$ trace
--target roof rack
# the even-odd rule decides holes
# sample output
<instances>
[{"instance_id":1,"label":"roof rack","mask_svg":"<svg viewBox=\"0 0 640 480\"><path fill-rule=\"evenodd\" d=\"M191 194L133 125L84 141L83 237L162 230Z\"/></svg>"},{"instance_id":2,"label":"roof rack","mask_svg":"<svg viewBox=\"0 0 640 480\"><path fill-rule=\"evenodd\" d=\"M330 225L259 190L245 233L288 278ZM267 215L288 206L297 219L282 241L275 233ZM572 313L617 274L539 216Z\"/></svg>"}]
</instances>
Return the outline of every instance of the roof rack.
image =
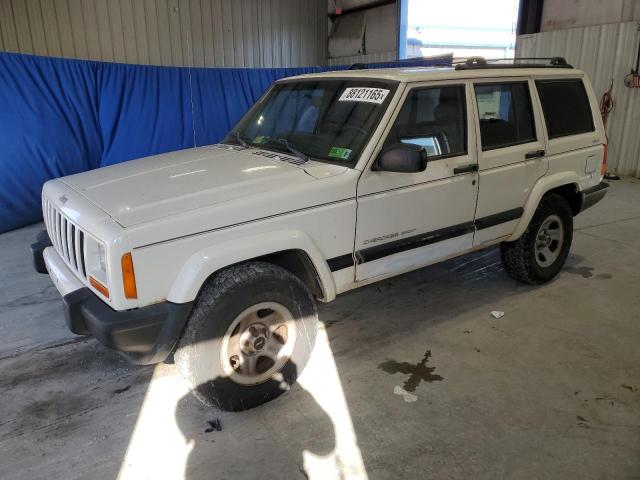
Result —
<instances>
[{"instance_id":1,"label":"roof rack","mask_svg":"<svg viewBox=\"0 0 640 480\"><path fill-rule=\"evenodd\" d=\"M523 57L511 59L488 59L478 56L474 56L465 59L453 62L456 70L485 69L516 68L566 68L571 69L574 67L567 63L566 59L562 57ZM536 63L530 61L545 61L545 63ZM498 63L500 62L509 62L507 63ZM519 63L524 61L527 63Z\"/></svg>"},{"instance_id":2,"label":"roof rack","mask_svg":"<svg viewBox=\"0 0 640 480\"><path fill-rule=\"evenodd\" d=\"M405 59L381 62L372 62L375 63L390 64L387 66L375 68L396 68L406 64L412 65L422 61L431 61L435 60L439 62L427 66L434 67L451 67L453 60L453 54L443 54L445 55L440 55L416 57L411 57ZM354 63L347 68L347 70L355 70L366 69L368 68L367 63Z\"/></svg>"}]
</instances>

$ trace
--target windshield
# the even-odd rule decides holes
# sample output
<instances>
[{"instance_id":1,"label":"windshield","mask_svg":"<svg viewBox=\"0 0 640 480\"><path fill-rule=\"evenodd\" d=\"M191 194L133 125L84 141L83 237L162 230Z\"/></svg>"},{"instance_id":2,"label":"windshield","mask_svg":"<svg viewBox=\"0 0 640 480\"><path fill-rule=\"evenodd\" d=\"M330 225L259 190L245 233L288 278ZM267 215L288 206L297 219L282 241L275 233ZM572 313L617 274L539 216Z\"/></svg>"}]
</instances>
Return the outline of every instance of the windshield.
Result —
<instances>
[{"instance_id":1,"label":"windshield","mask_svg":"<svg viewBox=\"0 0 640 480\"><path fill-rule=\"evenodd\" d=\"M305 160L309 158L350 166L354 165L390 101L397 84L393 82L366 80L316 79L279 83L274 86L265 97L252 108L226 137L223 142L259 147L295 155Z\"/></svg>"}]
</instances>

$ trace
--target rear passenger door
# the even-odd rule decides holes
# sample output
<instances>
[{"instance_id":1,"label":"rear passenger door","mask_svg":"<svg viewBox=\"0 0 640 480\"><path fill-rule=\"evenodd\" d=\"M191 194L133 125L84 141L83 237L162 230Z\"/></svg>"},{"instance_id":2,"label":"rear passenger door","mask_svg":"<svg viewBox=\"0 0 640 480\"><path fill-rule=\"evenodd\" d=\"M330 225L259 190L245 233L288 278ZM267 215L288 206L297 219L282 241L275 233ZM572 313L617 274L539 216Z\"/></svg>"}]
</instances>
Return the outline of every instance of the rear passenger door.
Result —
<instances>
[{"instance_id":1,"label":"rear passenger door","mask_svg":"<svg viewBox=\"0 0 640 480\"><path fill-rule=\"evenodd\" d=\"M478 246L510 235L515 229L518 221L522 215L525 202L533 186L539 178L545 175L548 166L540 113L534 106L532 93L533 83L529 78L516 77L477 81L473 82L474 101L477 114L479 181L479 191L475 219L476 232L474 238L474 246Z\"/></svg>"}]
</instances>

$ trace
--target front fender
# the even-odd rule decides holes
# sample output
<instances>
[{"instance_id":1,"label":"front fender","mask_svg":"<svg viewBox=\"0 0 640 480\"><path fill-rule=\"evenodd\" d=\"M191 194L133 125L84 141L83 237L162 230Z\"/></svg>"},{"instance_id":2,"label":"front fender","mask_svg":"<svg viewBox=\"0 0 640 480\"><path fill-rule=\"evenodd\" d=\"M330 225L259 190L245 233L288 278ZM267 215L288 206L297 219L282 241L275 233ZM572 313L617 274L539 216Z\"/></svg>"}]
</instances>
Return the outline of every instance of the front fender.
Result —
<instances>
[{"instance_id":1,"label":"front fender","mask_svg":"<svg viewBox=\"0 0 640 480\"><path fill-rule=\"evenodd\" d=\"M305 252L313 263L321 283L324 300L331 301L336 297L335 285L333 278L324 257L318 248L308 235L303 232L295 230L277 231L235 239L224 243L218 243L201 250L192 255L183 266L172 285L167 297L168 301L176 303L186 303L194 300L203 284L210 275L230 265L262 256L287 250L300 250Z\"/></svg>"},{"instance_id":2,"label":"front fender","mask_svg":"<svg viewBox=\"0 0 640 480\"><path fill-rule=\"evenodd\" d=\"M578 190L581 179L575 172L561 172L540 178L533 187L524 206L524 212L515 230L506 241L515 241L525 232L544 194L553 189L559 187L566 185L575 185Z\"/></svg>"}]
</instances>

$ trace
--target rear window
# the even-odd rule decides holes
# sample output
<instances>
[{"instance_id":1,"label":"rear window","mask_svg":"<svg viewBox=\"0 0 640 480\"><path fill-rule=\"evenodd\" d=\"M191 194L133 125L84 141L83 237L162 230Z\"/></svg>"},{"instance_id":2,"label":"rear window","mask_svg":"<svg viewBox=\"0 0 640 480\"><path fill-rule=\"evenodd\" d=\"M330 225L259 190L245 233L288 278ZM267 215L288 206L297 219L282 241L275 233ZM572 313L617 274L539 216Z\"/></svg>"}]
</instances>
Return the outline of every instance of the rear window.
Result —
<instances>
[{"instance_id":1,"label":"rear window","mask_svg":"<svg viewBox=\"0 0 640 480\"><path fill-rule=\"evenodd\" d=\"M532 142L536 140L534 124L528 85L525 81L500 84L478 84L474 85L478 110L481 136L482 150L488 150Z\"/></svg>"},{"instance_id":2,"label":"rear window","mask_svg":"<svg viewBox=\"0 0 640 480\"><path fill-rule=\"evenodd\" d=\"M579 79L571 80L540 80L535 82L539 94L549 136L551 139L595 131L589 100L583 82Z\"/></svg>"}]
</instances>

